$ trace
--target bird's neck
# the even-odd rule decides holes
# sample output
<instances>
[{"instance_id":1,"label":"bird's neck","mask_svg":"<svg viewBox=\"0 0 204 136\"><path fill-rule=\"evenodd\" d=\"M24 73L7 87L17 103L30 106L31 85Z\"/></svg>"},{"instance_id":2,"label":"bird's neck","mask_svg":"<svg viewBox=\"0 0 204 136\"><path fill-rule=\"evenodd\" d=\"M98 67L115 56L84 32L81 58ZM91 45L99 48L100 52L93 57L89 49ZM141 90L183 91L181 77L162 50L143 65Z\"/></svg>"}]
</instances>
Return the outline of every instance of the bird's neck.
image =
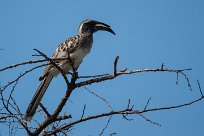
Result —
<instances>
[{"instance_id":1,"label":"bird's neck","mask_svg":"<svg viewBox=\"0 0 204 136\"><path fill-rule=\"evenodd\" d=\"M82 33L84 32L79 32L78 35L88 36L89 37L93 37L93 33L91 32L86 32Z\"/></svg>"}]
</instances>

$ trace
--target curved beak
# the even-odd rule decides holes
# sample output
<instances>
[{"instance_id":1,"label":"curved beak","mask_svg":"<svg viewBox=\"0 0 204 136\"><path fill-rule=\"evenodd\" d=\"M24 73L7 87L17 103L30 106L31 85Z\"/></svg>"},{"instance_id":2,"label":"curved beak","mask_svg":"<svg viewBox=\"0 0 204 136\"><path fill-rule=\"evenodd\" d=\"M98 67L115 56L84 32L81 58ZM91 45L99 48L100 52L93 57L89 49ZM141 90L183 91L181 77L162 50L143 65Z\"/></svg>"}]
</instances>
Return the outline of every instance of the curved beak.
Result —
<instances>
[{"instance_id":1,"label":"curved beak","mask_svg":"<svg viewBox=\"0 0 204 136\"><path fill-rule=\"evenodd\" d=\"M94 26L95 31L100 30L107 31L115 35L115 33L110 27L110 26L104 23L100 22L96 22L96 24Z\"/></svg>"}]
</instances>

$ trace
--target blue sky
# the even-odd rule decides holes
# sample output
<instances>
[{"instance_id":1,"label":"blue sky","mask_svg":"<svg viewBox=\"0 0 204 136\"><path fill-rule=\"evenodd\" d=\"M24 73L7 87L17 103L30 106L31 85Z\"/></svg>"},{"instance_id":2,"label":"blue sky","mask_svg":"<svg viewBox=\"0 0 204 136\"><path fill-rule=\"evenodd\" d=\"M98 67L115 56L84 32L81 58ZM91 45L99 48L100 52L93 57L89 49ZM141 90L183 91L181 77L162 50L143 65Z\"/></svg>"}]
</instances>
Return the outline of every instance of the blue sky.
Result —
<instances>
[{"instance_id":1,"label":"blue sky","mask_svg":"<svg viewBox=\"0 0 204 136\"><path fill-rule=\"evenodd\" d=\"M89 86L87 88L102 96L112 105L113 109L118 110L127 106L128 98L134 104L136 109L143 109L148 99L152 98L149 108L185 103L199 96L198 87L196 83L197 78L200 82L201 86L204 86L204 66L203 62L204 54L204 24L204 1L200 0L131 0L127 1L109 0L98 1L92 0L63 0L59 1L51 0L38 0L32 1L20 0L12 1L0 0L0 48L5 49L0 51L0 66L1 68L15 63L38 58L30 56L36 53L31 49L36 48L48 55L51 56L57 46L67 38L76 34L79 24L86 19L93 19L109 24L115 32L117 36L104 32L99 32L94 35L94 43L92 51L85 59L79 69L79 75L91 75L112 72L113 61L116 55L120 55L119 68L138 69L160 67L163 62L167 68L176 69L191 68L194 70L187 72L190 79L193 91L190 91L184 78L179 76L179 85L175 84L177 75L168 73L142 73L129 76L125 76L119 77L115 80ZM130 135L141 135L146 136L151 135L164 136L186 136L199 135L203 134L204 118L203 101L191 106L178 109L148 113L144 114L148 118L161 124L161 127L152 124L137 116L129 116L135 120L129 122L125 120L120 116L114 116L104 134L108 135L114 132L119 136ZM100 100L81 88L72 93L71 100L66 105L64 112L72 114L73 120L79 118L82 113L83 105L86 104L86 116L109 111L108 107ZM20 81L14 93L15 98L24 112L39 83L38 79L44 69L39 69L25 77ZM61 76L53 80L42 102L48 107L50 112L55 108L57 103L65 91L65 84ZM109 118L104 118L93 121L86 122L76 126L70 135L77 136L91 136L99 135ZM18 75L29 67L22 67L13 71L7 71L0 74L0 79L2 85L13 79ZM1 124L0 129L0 135L8 135L8 132ZM19 131L16 135L24 135L25 131Z\"/></svg>"}]
</instances>

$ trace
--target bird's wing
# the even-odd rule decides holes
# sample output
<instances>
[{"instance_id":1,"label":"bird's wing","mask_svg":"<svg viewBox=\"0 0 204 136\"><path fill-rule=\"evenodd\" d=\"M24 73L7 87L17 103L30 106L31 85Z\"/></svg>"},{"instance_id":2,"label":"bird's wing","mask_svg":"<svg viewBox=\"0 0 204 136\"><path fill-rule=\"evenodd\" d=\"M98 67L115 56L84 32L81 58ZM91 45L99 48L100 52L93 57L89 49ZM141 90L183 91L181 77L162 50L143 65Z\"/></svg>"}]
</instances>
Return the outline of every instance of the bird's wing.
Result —
<instances>
[{"instance_id":1,"label":"bird's wing","mask_svg":"<svg viewBox=\"0 0 204 136\"><path fill-rule=\"evenodd\" d=\"M71 37L63 42L63 43L60 44L53 55L52 55L51 59L64 58L68 57L70 54L75 52L75 50L76 50L85 42L85 38L82 38L82 35L77 35L73 37ZM55 66L50 63L52 62L48 62L48 66L45 69L42 76L38 79L41 80L45 78L48 73L49 73L51 69L55 67ZM58 65L59 65L62 60L52 60Z\"/></svg>"}]
</instances>

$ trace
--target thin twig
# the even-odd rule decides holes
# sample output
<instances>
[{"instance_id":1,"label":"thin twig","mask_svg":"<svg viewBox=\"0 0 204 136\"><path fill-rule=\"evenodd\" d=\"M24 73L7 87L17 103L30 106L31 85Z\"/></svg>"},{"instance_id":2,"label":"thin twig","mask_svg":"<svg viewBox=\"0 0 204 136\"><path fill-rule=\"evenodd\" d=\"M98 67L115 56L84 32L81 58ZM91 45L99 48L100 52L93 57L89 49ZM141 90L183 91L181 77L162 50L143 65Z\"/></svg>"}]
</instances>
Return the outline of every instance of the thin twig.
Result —
<instances>
[{"instance_id":1,"label":"thin twig","mask_svg":"<svg viewBox=\"0 0 204 136\"><path fill-rule=\"evenodd\" d=\"M53 64L61 73L67 85L68 83L69 85L69 82L67 78L65 73L64 72L53 60L48 57L46 56L48 55L46 55L40 51L36 49L32 49L36 51L46 59L52 63L50 64Z\"/></svg>"},{"instance_id":2,"label":"thin twig","mask_svg":"<svg viewBox=\"0 0 204 136\"><path fill-rule=\"evenodd\" d=\"M10 69L25 65L38 63L50 61L47 59L40 59L38 60L32 60L19 63L8 66L0 69L0 72ZM63 58L50 59L54 61L59 60L65 60L69 58L67 57L61 57ZM44 56L42 55L37 55L40 56Z\"/></svg>"},{"instance_id":3,"label":"thin twig","mask_svg":"<svg viewBox=\"0 0 204 136\"><path fill-rule=\"evenodd\" d=\"M201 88L199 80L197 80L198 85L201 96L203 97L202 89Z\"/></svg>"},{"instance_id":4,"label":"thin twig","mask_svg":"<svg viewBox=\"0 0 204 136\"><path fill-rule=\"evenodd\" d=\"M117 64L119 59L119 55L118 57L117 55L114 61L114 75L116 75L117 71Z\"/></svg>"},{"instance_id":5,"label":"thin twig","mask_svg":"<svg viewBox=\"0 0 204 136\"><path fill-rule=\"evenodd\" d=\"M112 106L110 105L106 99L100 96L94 92L85 87L84 87L86 91L87 91L100 99L104 102L106 103L104 104L107 104L110 109L113 110Z\"/></svg>"},{"instance_id":6,"label":"thin twig","mask_svg":"<svg viewBox=\"0 0 204 136\"><path fill-rule=\"evenodd\" d=\"M83 108L83 113L82 111L81 119L83 119L86 107L86 103Z\"/></svg>"},{"instance_id":7,"label":"thin twig","mask_svg":"<svg viewBox=\"0 0 204 136\"><path fill-rule=\"evenodd\" d=\"M175 70L169 69L153 68L148 68L150 69L145 69L137 70L127 71L127 69L121 70L115 73L115 71L112 75L108 75L97 78L92 79L84 81L77 83L76 82L76 86L77 88L88 85L95 83L97 83L108 80L111 80L117 77L117 76L124 75L139 73L152 72L165 72L180 73L184 76L187 81L188 85L190 88L191 90L191 86L189 80L190 79L186 76L187 75L182 72L186 71L191 70L191 68L187 69Z\"/></svg>"},{"instance_id":8,"label":"thin twig","mask_svg":"<svg viewBox=\"0 0 204 136\"><path fill-rule=\"evenodd\" d=\"M0 72L10 69L16 67L23 65L30 64L38 63L48 61L44 59L40 59L42 60L36 60L28 61L24 62L11 65L4 68L0 69Z\"/></svg>"},{"instance_id":9,"label":"thin twig","mask_svg":"<svg viewBox=\"0 0 204 136\"><path fill-rule=\"evenodd\" d=\"M81 78L93 78L105 76L110 75L108 74L101 74L99 75L87 76L78 76L79 80Z\"/></svg>"},{"instance_id":10,"label":"thin twig","mask_svg":"<svg viewBox=\"0 0 204 136\"><path fill-rule=\"evenodd\" d=\"M64 72L55 62L55 60L62 60L67 59L72 63L72 60L69 60L71 57L65 58L53 59L48 57L43 53L36 49L33 49L39 53L39 56L42 56L46 59L34 61L29 61L12 65L2 69L0 69L0 72L5 70L24 65L38 63L42 62L49 61L49 64L43 64L46 65L54 65L61 73L67 85L67 89L64 96L55 110L53 114L48 113L46 109L43 110L49 118L47 118L44 122L40 123L33 133L28 129L32 129L26 125L26 123L22 121L19 117L21 113L19 109L15 107L17 104L12 96L15 88L14 84L13 89L10 93L8 100L5 100L4 98L2 89L0 90L1 100L5 109L1 108L0 111L3 110L8 111L8 116L2 116L2 119L7 119L11 122L19 122L27 132L31 135L38 135L47 127L54 122L63 120L71 118L71 115L58 116L62 110L65 104L69 98L73 90L77 87L81 87L87 85L104 81L113 79L121 75L140 73L149 72L171 72L177 74L177 84L178 82L178 75L180 74L185 77L185 78L189 87L192 91L190 82L188 76L184 73L192 68L176 70L164 68L164 64L159 68L153 68L137 70L128 71L127 68L119 70L117 66L118 64L119 57L117 56L114 61L113 72L112 74L105 74L90 76L78 76L77 70L72 66L74 72L71 78L71 82L69 83L67 78ZM145 117L142 113L157 111L161 110L174 109L190 105L199 101L203 100L204 98L199 81L198 82L199 89L201 97L190 102L179 105L149 109L147 108L151 99L151 97L147 102L143 110L142 111L134 110L134 105L131 107L129 99L128 105L126 109L117 111L113 111L110 105L105 99L98 95L93 92L91 93L93 94L105 102L111 110L110 112L100 114L86 117L84 117L86 106L85 104L81 118L72 122L62 125L58 126L51 131L44 134L57 134L59 131L65 134L66 130L68 130L73 126L79 123L90 120L109 116L110 117L106 125L101 133L103 134L106 128L107 128L112 116L117 114L121 115L128 120L127 115L133 114L138 115L145 119L145 120L157 125L161 125ZM37 66L25 72L19 76L13 81L8 83L3 89L5 89L12 84L18 82L21 77L35 69L41 66ZM92 78L75 84L76 80L80 78ZM12 134L16 133L11 129L16 128L14 123L8 125L10 126ZM17 115L11 112L10 106L14 108L19 114ZM14 103L10 103L12 99ZM9 115L13 115L12 117ZM111 133L114 134L116 133Z\"/></svg>"},{"instance_id":11,"label":"thin twig","mask_svg":"<svg viewBox=\"0 0 204 136\"><path fill-rule=\"evenodd\" d=\"M150 97L147 102L145 106L144 110L146 110L148 106L151 99L151 97Z\"/></svg>"},{"instance_id":12,"label":"thin twig","mask_svg":"<svg viewBox=\"0 0 204 136\"><path fill-rule=\"evenodd\" d=\"M161 124L158 123L153 121L146 117L142 114L137 114L140 116L144 119L146 119L144 120L153 124L161 127Z\"/></svg>"},{"instance_id":13,"label":"thin twig","mask_svg":"<svg viewBox=\"0 0 204 136\"><path fill-rule=\"evenodd\" d=\"M149 109L144 110L140 111L136 110L131 110L131 111L128 109L121 110L117 111L113 111L106 113L104 113L96 115L91 116L81 119L75 121L64 125L59 128L58 128L53 132L58 132L58 131L66 128L86 121L95 119L109 116L119 114L140 114L148 112L158 111L163 110L167 110L174 109L187 106L191 105L195 103L204 99L203 95L202 97L201 97L197 99L184 104L177 105L164 107Z\"/></svg>"},{"instance_id":14,"label":"thin twig","mask_svg":"<svg viewBox=\"0 0 204 136\"><path fill-rule=\"evenodd\" d=\"M179 73L177 71L176 76L176 83L178 86L179 80Z\"/></svg>"},{"instance_id":15,"label":"thin twig","mask_svg":"<svg viewBox=\"0 0 204 136\"><path fill-rule=\"evenodd\" d=\"M39 104L43 111L44 111L48 118L51 116L49 112L47 110L41 102L40 104Z\"/></svg>"},{"instance_id":16,"label":"thin twig","mask_svg":"<svg viewBox=\"0 0 204 136\"><path fill-rule=\"evenodd\" d=\"M44 65L40 65L32 68L19 75L16 79L8 83L7 85L3 86L1 91L4 91L7 87L16 82L21 78L30 72L36 69L46 65L47 64L42 64Z\"/></svg>"},{"instance_id":17,"label":"thin twig","mask_svg":"<svg viewBox=\"0 0 204 136\"><path fill-rule=\"evenodd\" d=\"M105 126L102 130L102 132L98 135L101 136L102 136L104 132L108 126L112 118L112 116L110 116Z\"/></svg>"}]
</instances>

